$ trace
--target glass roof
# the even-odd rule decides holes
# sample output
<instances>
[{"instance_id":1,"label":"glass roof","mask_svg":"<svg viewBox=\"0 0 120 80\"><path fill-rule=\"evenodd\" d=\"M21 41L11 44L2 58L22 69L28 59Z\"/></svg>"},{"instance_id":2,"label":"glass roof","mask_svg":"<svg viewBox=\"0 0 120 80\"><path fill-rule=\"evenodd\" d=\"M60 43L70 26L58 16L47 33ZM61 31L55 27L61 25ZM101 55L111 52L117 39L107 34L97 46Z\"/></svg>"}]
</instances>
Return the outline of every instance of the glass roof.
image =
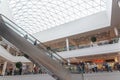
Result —
<instances>
[{"instance_id":1,"label":"glass roof","mask_svg":"<svg viewBox=\"0 0 120 80\"><path fill-rule=\"evenodd\" d=\"M105 1L107 0L8 0L9 4L9 6L11 9L14 21L20 26L28 32L32 34L40 31L46 30L50 28L55 27L62 24L75 20L80 18L85 17L92 14L102 11L106 9L106 5Z\"/></svg>"}]
</instances>

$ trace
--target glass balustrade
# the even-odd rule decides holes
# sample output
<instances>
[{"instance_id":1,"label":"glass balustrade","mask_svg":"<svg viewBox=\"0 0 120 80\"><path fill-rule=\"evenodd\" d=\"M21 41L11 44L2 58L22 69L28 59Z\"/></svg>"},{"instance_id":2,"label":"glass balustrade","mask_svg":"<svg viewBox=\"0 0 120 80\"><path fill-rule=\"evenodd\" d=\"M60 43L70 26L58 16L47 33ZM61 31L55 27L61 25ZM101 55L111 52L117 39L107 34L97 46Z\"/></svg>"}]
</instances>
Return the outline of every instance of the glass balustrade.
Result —
<instances>
[{"instance_id":1,"label":"glass balustrade","mask_svg":"<svg viewBox=\"0 0 120 80\"><path fill-rule=\"evenodd\" d=\"M105 40L96 42L92 44L87 44L77 45L73 45L69 46L69 50L71 51L72 50L83 49L92 47L101 46L112 44L118 43L119 41L119 37L116 37L110 40ZM65 47L61 47L63 48L53 48L56 52L60 52L67 51Z\"/></svg>"}]
</instances>

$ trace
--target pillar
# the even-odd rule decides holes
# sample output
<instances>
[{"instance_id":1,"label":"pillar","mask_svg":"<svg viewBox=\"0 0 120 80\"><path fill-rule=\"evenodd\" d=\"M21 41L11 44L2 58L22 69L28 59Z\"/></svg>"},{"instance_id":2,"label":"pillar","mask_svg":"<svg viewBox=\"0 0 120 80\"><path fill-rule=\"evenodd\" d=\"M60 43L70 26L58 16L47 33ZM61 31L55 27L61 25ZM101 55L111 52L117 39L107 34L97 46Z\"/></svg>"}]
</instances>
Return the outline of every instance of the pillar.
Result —
<instances>
[{"instance_id":1,"label":"pillar","mask_svg":"<svg viewBox=\"0 0 120 80\"><path fill-rule=\"evenodd\" d=\"M114 31L116 36L118 37L118 31L116 27L115 26Z\"/></svg>"},{"instance_id":2,"label":"pillar","mask_svg":"<svg viewBox=\"0 0 120 80\"><path fill-rule=\"evenodd\" d=\"M66 48L68 52L69 50L69 40L70 39L66 38Z\"/></svg>"},{"instance_id":3,"label":"pillar","mask_svg":"<svg viewBox=\"0 0 120 80\"><path fill-rule=\"evenodd\" d=\"M4 77L7 66L7 61L5 62L4 63L2 71L2 74Z\"/></svg>"},{"instance_id":4,"label":"pillar","mask_svg":"<svg viewBox=\"0 0 120 80\"><path fill-rule=\"evenodd\" d=\"M118 4L120 8L120 1L118 1Z\"/></svg>"}]
</instances>

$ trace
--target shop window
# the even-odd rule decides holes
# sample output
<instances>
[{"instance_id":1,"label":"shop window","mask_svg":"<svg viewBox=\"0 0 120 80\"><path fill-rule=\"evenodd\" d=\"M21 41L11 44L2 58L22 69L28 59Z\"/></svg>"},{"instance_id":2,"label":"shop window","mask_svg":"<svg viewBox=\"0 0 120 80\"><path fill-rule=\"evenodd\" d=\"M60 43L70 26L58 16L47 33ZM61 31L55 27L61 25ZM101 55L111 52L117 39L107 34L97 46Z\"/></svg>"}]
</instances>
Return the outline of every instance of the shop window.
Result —
<instances>
[{"instance_id":1,"label":"shop window","mask_svg":"<svg viewBox=\"0 0 120 80\"><path fill-rule=\"evenodd\" d=\"M115 62L115 60L113 59L109 59L104 61L108 62Z\"/></svg>"}]
</instances>

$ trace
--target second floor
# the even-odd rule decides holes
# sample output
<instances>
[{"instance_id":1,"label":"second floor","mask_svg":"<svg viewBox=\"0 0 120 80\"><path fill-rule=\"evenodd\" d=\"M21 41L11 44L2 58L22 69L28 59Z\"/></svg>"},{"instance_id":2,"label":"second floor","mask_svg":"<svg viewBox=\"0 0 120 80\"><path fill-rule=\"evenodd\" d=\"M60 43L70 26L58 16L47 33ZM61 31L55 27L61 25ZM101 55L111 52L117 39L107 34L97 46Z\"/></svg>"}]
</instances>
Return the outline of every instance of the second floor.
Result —
<instances>
[{"instance_id":1,"label":"second floor","mask_svg":"<svg viewBox=\"0 0 120 80\"><path fill-rule=\"evenodd\" d=\"M64 58L75 57L90 55L99 54L109 53L120 52L119 46L120 47L119 39L120 31L119 27L114 27L112 28L105 28L89 32L81 34L79 34L63 38L50 41L43 43L48 46L49 46L49 48L55 51L61 56Z\"/></svg>"}]
</instances>

